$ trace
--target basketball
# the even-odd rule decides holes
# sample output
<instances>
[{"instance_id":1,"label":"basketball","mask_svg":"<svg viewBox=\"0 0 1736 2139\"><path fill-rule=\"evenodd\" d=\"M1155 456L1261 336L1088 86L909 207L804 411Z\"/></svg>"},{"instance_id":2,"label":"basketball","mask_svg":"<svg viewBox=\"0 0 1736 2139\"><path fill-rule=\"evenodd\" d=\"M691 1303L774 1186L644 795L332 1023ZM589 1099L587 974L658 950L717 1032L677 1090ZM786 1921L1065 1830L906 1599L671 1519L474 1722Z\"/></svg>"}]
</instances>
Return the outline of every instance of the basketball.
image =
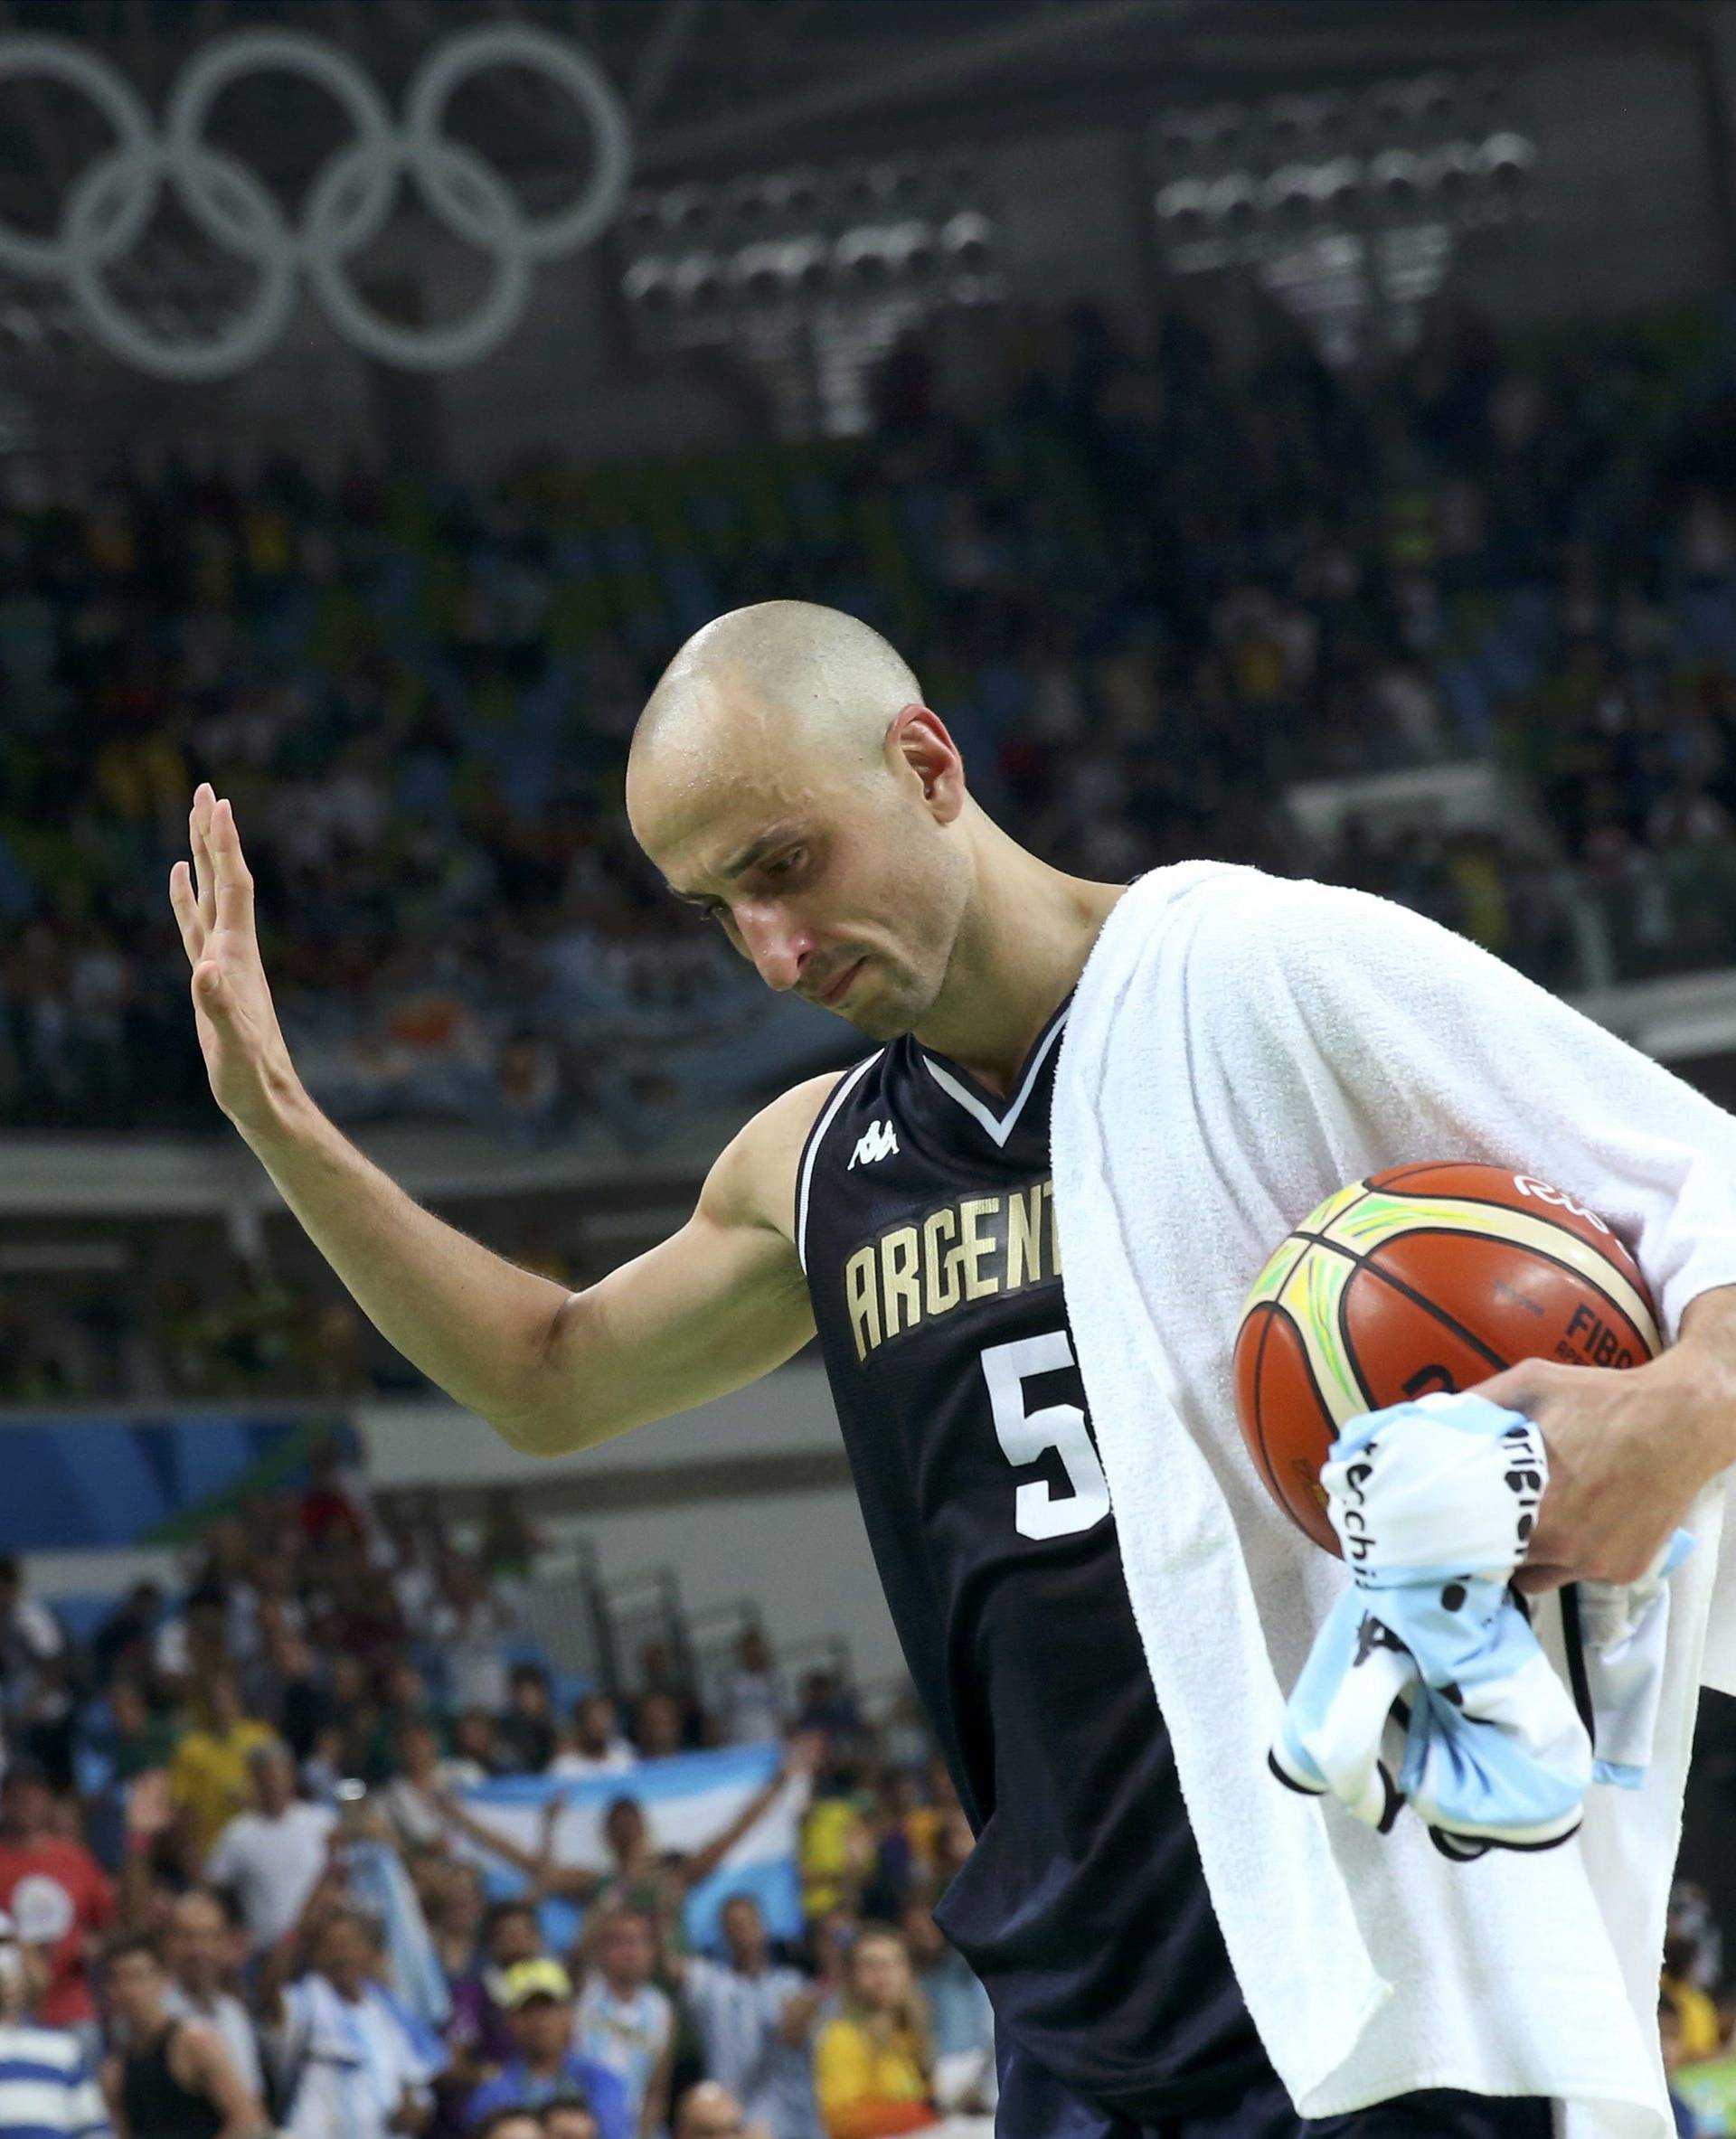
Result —
<instances>
[{"instance_id":1,"label":"basketball","mask_svg":"<svg viewBox=\"0 0 1736 2139\"><path fill-rule=\"evenodd\" d=\"M1605 1220L1556 1187L1495 1165L1442 1162L1391 1168L1339 1189L1289 1232L1260 1273L1243 1305L1232 1362L1240 1425L1258 1470L1280 1506L1322 1547L1338 1552L1318 1477L1332 1440L1352 1418L1433 1391L1467 1389L1526 1357L1616 1369L1644 1363L1661 1349L1654 1308L1638 1267Z\"/></svg>"}]
</instances>

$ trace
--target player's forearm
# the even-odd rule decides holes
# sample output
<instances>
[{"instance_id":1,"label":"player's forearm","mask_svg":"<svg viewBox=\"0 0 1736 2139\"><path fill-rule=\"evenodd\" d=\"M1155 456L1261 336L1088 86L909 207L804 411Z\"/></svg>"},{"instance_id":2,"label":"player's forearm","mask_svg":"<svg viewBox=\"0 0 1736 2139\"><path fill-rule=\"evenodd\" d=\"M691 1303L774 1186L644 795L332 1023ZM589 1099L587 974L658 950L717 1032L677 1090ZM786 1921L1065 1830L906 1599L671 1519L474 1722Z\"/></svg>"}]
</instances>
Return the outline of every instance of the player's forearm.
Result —
<instances>
[{"instance_id":1,"label":"player's forearm","mask_svg":"<svg viewBox=\"0 0 1736 2139\"><path fill-rule=\"evenodd\" d=\"M429 1212L363 1154L297 1087L278 1100L269 1126L241 1131L287 1203L373 1324L390 1343L455 1399L484 1418L514 1446L537 1450L551 1445L542 1414L549 1392L548 1345L567 1294L561 1286L512 1264Z\"/></svg>"},{"instance_id":2,"label":"player's forearm","mask_svg":"<svg viewBox=\"0 0 1736 2139\"><path fill-rule=\"evenodd\" d=\"M1736 1286L1722 1286L1697 1296L1684 1312L1675 1344L1668 1348L1650 1371L1661 1371L1680 1380L1684 1417L1698 1432L1707 1476L1715 1475L1736 1462Z\"/></svg>"}]
</instances>

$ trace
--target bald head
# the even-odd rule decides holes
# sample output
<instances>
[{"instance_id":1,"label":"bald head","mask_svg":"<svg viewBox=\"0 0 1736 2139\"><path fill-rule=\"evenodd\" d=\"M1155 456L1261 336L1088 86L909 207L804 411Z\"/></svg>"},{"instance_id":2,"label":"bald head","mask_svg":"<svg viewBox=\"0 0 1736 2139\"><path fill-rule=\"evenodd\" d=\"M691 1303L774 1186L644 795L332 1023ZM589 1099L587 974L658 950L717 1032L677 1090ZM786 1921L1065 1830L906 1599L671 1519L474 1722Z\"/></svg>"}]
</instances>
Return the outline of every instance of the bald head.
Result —
<instances>
[{"instance_id":1,"label":"bald head","mask_svg":"<svg viewBox=\"0 0 1736 2139\"><path fill-rule=\"evenodd\" d=\"M939 717L921 703L916 678L894 648L860 620L816 605L779 600L728 612L687 641L661 679L637 727L627 768L627 804L635 835L677 895L710 911L771 987L800 993L880 1038L910 1029L941 987L969 890L967 803L960 759Z\"/></svg>"},{"instance_id":2,"label":"bald head","mask_svg":"<svg viewBox=\"0 0 1736 2139\"><path fill-rule=\"evenodd\" d=\"M689 2087L678 2102L673 2126L675 2139L740 2139L744 2128L743 2110L737 2097L719 2082L704 2079Z\"/></svg>"},{"instance_id":3,"label":"bald head","mask_svg":"<svg viewBox=\"0 0 1736 2139\"><path fill-rule=\"evenodd\" d=\"M857 774L880 766L888 727L903 707L921 702L916 676L892 646L869 626L843 612L807 602L777 600L736 609L706 625L680 648L652 693L634 733L628 768L629 809L652 782L694 780L713 766L740 764L745 754L791 752Z\"/></svg>"}]
</instances>

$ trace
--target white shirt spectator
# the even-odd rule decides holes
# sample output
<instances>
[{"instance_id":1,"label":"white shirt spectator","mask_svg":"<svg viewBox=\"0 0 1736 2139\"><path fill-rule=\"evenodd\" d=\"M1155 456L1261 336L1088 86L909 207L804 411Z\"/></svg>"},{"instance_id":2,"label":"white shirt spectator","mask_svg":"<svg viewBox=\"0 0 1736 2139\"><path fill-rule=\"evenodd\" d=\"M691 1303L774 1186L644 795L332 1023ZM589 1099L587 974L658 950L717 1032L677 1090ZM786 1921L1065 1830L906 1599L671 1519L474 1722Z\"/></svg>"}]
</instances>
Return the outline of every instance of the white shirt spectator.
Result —
<instances>
[{"instance_id":1,"label":"white shirt spectator","mask_svg":"<svg viewBox=\"0 0 1736 2139\"><path fill-rule=\"evenodd\" d=\"M34 1677L37 1665L63 1653L66 1640L55 1615L38 1598L19 1593L0 1622L0 1675L4 1675L9 1693L14 1696L24 1693Z\"/></svg>"},{"instance_id":2,"label":"white shirt spectator","mask_svg":"<svg viewBox=\"0 0 1736 2139\"><path fill-rule=\"evenodd\" d=\"M0 2022L0 2134L65 2134L69 2139L108 2139L111 2129L97 2082L77 2038L70 2031L16 2021Z\"/></svg>"},{"instance_id":3,"label":"white shirt spectator","mask_svg":"<svg viewBox=\"0 0 1736 2139\"><path fill-rule=\"evenodd\" d=\"M378 1794L378 1799L401 1841L408 1848L437 1845L444 1841L448 1824L439 1807L424 1789L403 1775L394 1776ZM473 1768L475 1763L463 1763ZM482 1779L478 1771L475 1780Z\"/></svg>"},{"instance_id":4,"label":"white shirt spectator","mask_svg":"<svg viewBox=\"0 0 1736 2139\"><path fill-rule=\"evenodd\" d=\"M637 1757L632 1747L624 1738L618 1737L611 1740L606 1751L601 1756L591 1756L571 1749L557 1753L547 1770L548 1775L567 1779L577 1779L626 1774L637 1765Z\"/></svg>"},{"instance_id":5,"label":"white shirt spectator","mask_svg":"<svg viewBox=\"0 0 1736 2139\"><path fill-rule=\"evenodd\" d=\"M298 1802L289 1804L279 1818L270 1820L255 1809L234 1816L221 1832L205 1866L205 1878L214 1886L233 1889L250 1945L256 1949L276 1943L295 1923L326 1863L330 1836L336 1816L331 1807Z\"/></svg>"},{"instance_id":6,"label":"white shirt spectator","mask_svg":"<svg viewBox=\"0 0 1736 2139\"><path fill-rule=\"evenodd\" d=\"M791 1712L788 1695L778 1675L769 1671L759 1672L738 1669L730 1674L723 1687L722 1699L728 1742L737 1745L777 1742L782 1739Z\"/></svg>"},{"instance_id":7,"label":"white shirt spectator","mask_svg":"<svg viewBox=\"0 0 1736 2139\"><path fill-rule=\"evenodd\" d=\"M672 2037L674 2020L673 2003L665 1993L648 1984L625 1998L613 1992L599 1972L592 1973L577 2002L573 2041L581 2055L607 2067L622 2079L629 2098L635 2132L642 2131L645 2099L651 2080Z\"/></svg>"},{"instance_id":8,"label":"white shirt spectator","mask_svg":"<svg viewBox=\"0 0 1736 2139\"><path fill-rule=\"evenodd\" d=\"M177 1612L162 1622L153 1638L152 1646L153 1666L157 1673L168 1678L178 1679L185 1677L190 1668L188 1629L184 1616Z\"/></svg>"},{"instance_id":9,"label":"white shirt spectator","mask_svg":"<svg viewBox=\"0 0 1736 2139\"><path fill-rule=\"evenodd\" d=\"M371 1985L354 2004L341 1998L323 1978L309 1975L285 1991L283 2023L268 2037L278 2078L289 2104L282 2128L287 2139L393 2139L405 2087L420 2100L429 2102L432 2070L391 2003Z\"/></svg>"},{"instance_id":10,"label":"white shirt spectator","mask_svg":"<svg viewBox=\"0 0 1736 2139\"><path fill-rule=\"evenodd\" d=\"M508 1670L504 1644L512 1625L508 1616L495 1599L485 1597L462 1608L445 1604L437 1617L432 1631L445 1651L449 1702L454 1710L479 1710L497 1716L508 1703Z\"/></svg>"},{"instance_id":11,"label":"white shirt spectator","mask_svg":"<svg viewBox=\"0 0 1736 2139\"><path fill-rule=\"evenodd\" d=\"M215 2031L251 2094L263 2100L265 2089L258 2041L252 2020L239 1999L222 1991L208 2002L196 2002L178 1983L171 1983L164 1992L164 2008L173 2018L200 2021Z\"/></svg>"},{"instance_id":12,"label":"white shirt spectator","mask_svg":"<svg viewBox=\"0 0 1736 2139\"><path fill-rule=\"evenodd\" d=\"M820 2139L821 2126L813 2080L812 2040L792 2045L782 2040L779 2031L787 2001L811 1988L802 1975L791 1967L770 1965L754 1976L704 1956L691 1956L684 1962L681 1989L703 2045L705 2074L728 2087L740 2100L748 2123L763 2123L775 2139Z\"/></svg>"}]
</instances>

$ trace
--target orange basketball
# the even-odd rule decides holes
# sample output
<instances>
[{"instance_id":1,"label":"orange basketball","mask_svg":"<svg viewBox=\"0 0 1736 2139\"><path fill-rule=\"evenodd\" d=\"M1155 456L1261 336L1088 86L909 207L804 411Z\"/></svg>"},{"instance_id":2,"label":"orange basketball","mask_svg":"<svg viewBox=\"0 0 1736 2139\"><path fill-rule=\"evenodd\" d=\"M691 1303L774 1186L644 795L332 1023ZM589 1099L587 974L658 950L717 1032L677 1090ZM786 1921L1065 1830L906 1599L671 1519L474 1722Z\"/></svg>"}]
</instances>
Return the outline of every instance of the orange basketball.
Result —
<instances>
[{"instance_id":1,"label":"orange basketball","mask_svg":"<svg viewBox=\"0 0 1736 2139\"><path fill-rule=\"evenodd\" d=\"M1331 1441L1351 1418L1431 1391L1468 1388L1528 1356L1618 1369L1645 1362L1662 1348L1653 1305L1637 1265L1605 1220L1563 1192L1529 1175L1486 1164L1442 1163L1392 1167L1341 1189L1307 1215L1267 1262L1245 1300L1232 1362L1238 1417L1251 1456L1278 1503L1321 1546L1338 1551L1318 1477Z\"/></svg>"}]
</instances>

